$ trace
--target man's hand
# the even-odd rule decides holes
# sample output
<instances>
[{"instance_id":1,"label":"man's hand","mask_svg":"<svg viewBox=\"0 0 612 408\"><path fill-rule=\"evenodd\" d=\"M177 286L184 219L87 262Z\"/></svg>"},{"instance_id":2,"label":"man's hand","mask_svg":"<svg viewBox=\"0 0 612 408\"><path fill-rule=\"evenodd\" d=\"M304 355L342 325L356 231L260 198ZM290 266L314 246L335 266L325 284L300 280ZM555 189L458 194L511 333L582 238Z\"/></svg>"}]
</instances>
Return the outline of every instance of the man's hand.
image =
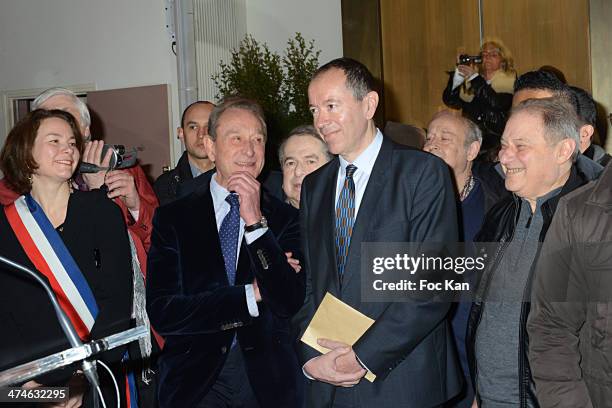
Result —
<instances>
[{"instance_id":1,"label":"man's hand","mask_svg":"<svg viewBox=\"0 0 612 408\"><path fill-rule=\"evenodd\" d=\"M306 373L317 380L329 383L336 386L349 387L356 385L367 372L357 361L354 353L351 347L344 343L339 342L326 339L318 339L318 344L331 350L327 353L310 360L303 366ZM356 365L352 364L353 360Z\"/></svg>"},{"instance_id":2,"label":"man's hand","mask_svg":"<svg viewBox=\"0 0 612 408\"><path fill-rule=\"evenodd\" d=\"M292 257L292 252L286 252L285 254L287 258L287 261L291 267L295 270L296 273L299 273L301 271L301 267L300 262L299 260Z\"/></svg>"},{"instance_id":3,"label":"man's hand","mask_svg":"<svg viewBox=\"0 0 612 408\"><path fill-rule=\"evenodd\" d=\"M341 372L346 373L354 373L364 368L359 363L352 347L344 343L327 339L321 338L317 340L318 344L330 350L334 350L340 348L348 348L349 352L343 354L336 359L336 369Z\"/></svg>"},{"instance_id":4,"label":"man's hand","mask_svg":"<svg viewBox=\"0 0 612 408\"><path fill-rule=\"evenodd\" d=\"M140 205L140 198L137 191L134 178L127 170L115 170L107 173L105 183L109 189L108 197L112 199L119 197L124 203L129 210L135 211L139 211Z\"/></svg>"},{"instance_id":5,"label":"man's hand","mask_svg":"<svg viewBox=\"0 0 612 408\"><path fill-rule=\"evenodd\" d=\"M86 143L82 159L83 162L90 163L100 167L108 167L112 155L112 151L108 150L104 158L101 157L104 141L99 140ZM105 181L106 170L95 173L83 173L82 176L89 189L96 189L101 187Z\"/></svg>"},{"instance_id":6,"label":"man's hand","mask_svg":"<svg viewBox=\"0 0 612 408\"><path fill-rule=\"evenodd\" d=\"M346 373L338 371L336 367L336 362L338 358L350 352L350 347L341 347L330 351L327 353L309 360L304 366L305 372L311 377L319 381L325 382L335 386L351 387L359 383L362 377L366 374L366 370L362 368L358 371L351 373Z\"/></svg>"},{"instance_id":7,"label":"man's hand","mask_svg":"<svg viewBox=\"0 0 612 408\"><path fill-rule=\"evenodd\" d=\"M256 302L258 302L262 301L262 297L261 296L256 278L254 278L253 283L252 282Z\"/></svg>"},{"instance_id":8,"label":"man's hand","mask_svg":"<svg viewBox=\"0 0 612 408\"><path fill-rule=\"evenodd\" d=\"M228 191L237 193L239 195L240 209L240 215L247 226L252 225L260 221L262 217L260 206L260 184L249 172L236 172L229 177L227 185Z\"/></svg>"}]
</instances>

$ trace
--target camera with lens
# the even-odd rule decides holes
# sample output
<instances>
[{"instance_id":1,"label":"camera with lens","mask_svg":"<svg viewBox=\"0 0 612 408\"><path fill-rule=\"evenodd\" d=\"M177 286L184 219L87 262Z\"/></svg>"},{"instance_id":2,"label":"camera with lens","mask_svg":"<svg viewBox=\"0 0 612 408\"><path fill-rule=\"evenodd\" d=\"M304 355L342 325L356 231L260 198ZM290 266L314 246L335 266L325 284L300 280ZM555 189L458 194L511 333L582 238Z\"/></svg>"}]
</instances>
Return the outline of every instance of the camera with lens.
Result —
<instances>
[{"instance_id":1,"label":"camera with lens","mask_svg":"<svg viewBox=\"0 0 612 408\"><path fill-rule=\"evenodd\" d=\"M459 56L459 60L458 65L482 64L482 56L480 55L475 55L473 56L465 54L463 54Z\"/></svg>"},{"instance_id":2,"label":"camera with lens","mask_svg":"<svg viewBox=\"0 0 612 408\"><path fill-rule=\"evenodd\" d=\"M108 167L100 167L91 163L82 162L78 170L82 173L95 173L104 170L111 170L128 168L136 165L137 159L137 149L133 148L129 150L126 150L125 146L118 144L114 145L110 144L104 144L101 153L101 160L104 160L108 151L111 151Z\"/></svg>"},{"instance_id":3,"label":"camera with lens","mask_svg":"<svg viewBox=\"0 0 612 408\"><path fill-rule=\"evenodd\" d=\"M117 144L117 145L104 144L101 155L102 159L104 159L110 149L111 153L110 160L108 166L110 170L116 169L127 168L135 165L136 161L136 154L135 150L131 151L127 151L124 145Z\"/></svg>"}]
</instances>

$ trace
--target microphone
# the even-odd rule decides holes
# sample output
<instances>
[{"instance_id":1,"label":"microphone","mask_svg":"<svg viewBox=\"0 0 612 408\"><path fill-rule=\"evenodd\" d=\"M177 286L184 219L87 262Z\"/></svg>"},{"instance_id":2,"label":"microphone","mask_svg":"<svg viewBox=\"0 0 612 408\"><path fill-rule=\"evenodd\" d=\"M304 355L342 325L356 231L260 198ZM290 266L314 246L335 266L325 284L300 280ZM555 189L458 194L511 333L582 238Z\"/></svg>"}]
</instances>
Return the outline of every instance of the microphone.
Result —
<instances>
[{"instance_id":1,"label":"microphone","mask_svg":"<svg viewBox=\"0 0 612 408\"><path fill-rule=\"evenodd\" d=\"M83 345L81 340L65 313L61 308L53 291L49 284L41 277L39 273L32 270L27 267L0 255L0 262L16 270L24 272L34 278L45 290L52 304L58 319L60 325L69 342L72 347L79 347ZM84 374L94 389L100 387L95 364L87 360L82 360L82 369ZM94 402L97 407L98 396L94 390Z\"/></svg>"}]
</instances>

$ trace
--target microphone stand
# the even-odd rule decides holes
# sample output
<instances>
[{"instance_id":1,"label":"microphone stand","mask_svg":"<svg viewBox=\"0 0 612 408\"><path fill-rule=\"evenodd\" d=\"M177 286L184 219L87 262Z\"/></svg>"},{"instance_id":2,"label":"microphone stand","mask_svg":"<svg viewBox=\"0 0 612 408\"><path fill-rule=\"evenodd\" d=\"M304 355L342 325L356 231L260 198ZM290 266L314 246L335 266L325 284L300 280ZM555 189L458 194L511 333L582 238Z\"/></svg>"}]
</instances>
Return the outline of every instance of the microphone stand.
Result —
<instances>
[{"instance_id":1,"label":"microphone stand","mask_svg":"<svg viewBox=\"0 0 612 408\"><path fill-rule=\"evenodd\" d=\"M49 285L45 280L41 278L40 274L28 268L5 257L0 255L0 262L12 268L26 273L35 279L45 290L52 304L58 319L59 323L69 342L73 348L77 348L83 345L76 331L66 315L61 308L54 293ZM99 386L99 382L95 363L83 358L82 365L83 373L92 387L93 395L94 407L99 407L99 396L97 392Z\"/></svg>"}]
</instances>

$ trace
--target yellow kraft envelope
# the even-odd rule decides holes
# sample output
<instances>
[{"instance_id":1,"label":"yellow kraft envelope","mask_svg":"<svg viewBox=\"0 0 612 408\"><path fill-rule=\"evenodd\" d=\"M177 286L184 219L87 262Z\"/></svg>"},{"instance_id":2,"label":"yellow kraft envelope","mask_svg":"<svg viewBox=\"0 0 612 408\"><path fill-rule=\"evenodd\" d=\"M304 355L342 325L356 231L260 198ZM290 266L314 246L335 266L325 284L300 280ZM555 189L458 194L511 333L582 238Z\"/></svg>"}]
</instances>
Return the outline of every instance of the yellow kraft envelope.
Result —
<instances>
[{"instance_id":1,"label":"yellow kraft envelope","mask_svg":"<svg viewBox=\"0 0 612 408\"><path fill-rule=\"evenodd\" d=\"M371 326L375 321L333 296L328 292L324 297L302 337L301 341L325 355L329 350L317 344L317 338L323 338L342 342L352 346ZM372 372L368 371L365 376L368 381L373 382L376 377Z\"/></svg>"}]
</instances>

